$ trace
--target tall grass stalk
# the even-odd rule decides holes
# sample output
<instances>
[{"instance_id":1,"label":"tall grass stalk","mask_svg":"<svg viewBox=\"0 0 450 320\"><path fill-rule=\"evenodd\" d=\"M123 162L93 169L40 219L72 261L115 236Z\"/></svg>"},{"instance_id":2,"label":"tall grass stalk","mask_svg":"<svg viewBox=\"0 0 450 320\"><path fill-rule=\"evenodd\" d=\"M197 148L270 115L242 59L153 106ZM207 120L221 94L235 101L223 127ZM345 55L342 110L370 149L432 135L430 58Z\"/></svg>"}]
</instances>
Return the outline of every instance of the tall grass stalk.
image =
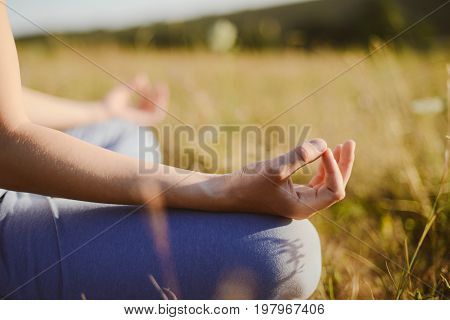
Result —
<instances>
[{"instance_id":1,"label":"tall grass stalk","mask_svg":"<svg viewBox=\"0 0 450 320\"><path fill-rule=\"evenodd\" d=\"M442 173L439 185L439 189L433 204L431 211L424 229L412 257L403 270L402 274L396 294L396 298L397 300L401 298L404 292L406 284L410 279L412 274L420 251L423 245L424 241L428 234L431 228L436 220L437 214L437 209L440 198L443 192L444 186L448 175L448 171L450 151L450 105L449 107L450 99L450 65L447 67L449 80L447 82L447 102L448 124L448 134L446 137L446 147L444 157L444 164Z\"/></svg>"}]
</instances>

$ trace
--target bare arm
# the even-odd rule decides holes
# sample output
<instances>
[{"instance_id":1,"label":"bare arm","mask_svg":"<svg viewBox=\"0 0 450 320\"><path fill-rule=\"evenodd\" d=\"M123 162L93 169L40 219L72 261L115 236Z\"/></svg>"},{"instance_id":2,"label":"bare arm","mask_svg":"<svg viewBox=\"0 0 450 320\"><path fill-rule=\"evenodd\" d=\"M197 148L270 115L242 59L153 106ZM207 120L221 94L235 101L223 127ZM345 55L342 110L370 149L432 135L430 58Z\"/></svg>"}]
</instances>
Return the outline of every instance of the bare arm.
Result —
<instances>
[{"instance_id":1,"label":"bare arm","mask_svg":"<svg viewBox=\"0 0 450 320\"><path fill-rule=\"evenodd\" d=\"M54 129L63 130L89 124L100 122L107 119L111 116L101 102L93 101L78 101L57 97L26 88L23 88L22 94L23 98L23 102L28 116L33 123Z\"/></svg>"},{"instance_id":2,"label":"bare arm","mask_svg":"<svg viewBox=\"0 0 450 320\"><path fill-rule=\"evenodd\" d=\"M165 84L152 85L145 74L139 74L126 85L120 84L112 88L101 101L89 101L73 100L55 96L32 90L27 88L23 88L23 102L27 115L33 123L59 130L64 130L107 120L111 118L120 118L141 125L147 126L159 123L165 118L169 102L169 90ZM133 94L137 97L135 102L132 98Z\"/></svg>"}]
</instances>

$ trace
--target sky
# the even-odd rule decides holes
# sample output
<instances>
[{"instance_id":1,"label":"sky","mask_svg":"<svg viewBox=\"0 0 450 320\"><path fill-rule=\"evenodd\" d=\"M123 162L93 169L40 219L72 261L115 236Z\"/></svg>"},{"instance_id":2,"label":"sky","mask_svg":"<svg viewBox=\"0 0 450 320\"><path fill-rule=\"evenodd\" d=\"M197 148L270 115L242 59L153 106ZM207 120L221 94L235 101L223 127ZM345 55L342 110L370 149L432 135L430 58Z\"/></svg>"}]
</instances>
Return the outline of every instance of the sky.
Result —
<instances>
[{"instance_id":1,"label":"sky","mask_svg":"<svg viewBox=\"0 0 450 320\"><path fill-rule=\"evenodd\" d=\"M18 12L25 17L50 32L67 31L82 31L96 29L117 29L162 21L178 21L200 16L225 13L247 9L263 7L306 0L124 0L9 0L11 24L15 35L20 36L41 33L39 29L28 21L14 12Z\"/></svg>"}]
</instances>

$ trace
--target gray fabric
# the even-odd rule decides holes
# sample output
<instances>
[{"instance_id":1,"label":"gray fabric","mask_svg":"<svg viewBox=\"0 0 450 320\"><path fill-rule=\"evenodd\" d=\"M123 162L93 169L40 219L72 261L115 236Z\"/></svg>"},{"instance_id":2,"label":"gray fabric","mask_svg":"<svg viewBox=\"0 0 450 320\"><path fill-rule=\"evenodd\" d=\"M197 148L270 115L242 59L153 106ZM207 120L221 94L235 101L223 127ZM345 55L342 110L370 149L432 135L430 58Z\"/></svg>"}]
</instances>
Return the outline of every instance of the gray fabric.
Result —
<instances>
[{"instance_id":1,"label":"gray fabric","mask_svg":"<svg viewBox=\"0 0 450 320\"><path fill-rule=\"evenodd\" d=\"M184 210L167 210L164 224L153 219L146 210L131 206L106 205L46 197L30 194L8 192L1 207L2 214L6 217L0 221L0 294L9 299L80 299L83 293L89 300L102 299L161 299L161 295L148 279L151 275L161 288L169 288L174 291L179 299L214 299L248 291L252 298L260 299L285 298L307 298L314 290L319 280L321 268L320 243L316 230L308 220L296 221L265 215L237 213L213 213ZM163 225L167 226L168 246L164 245L164 237L157 238ZM230 293L230 287L238 291Z\"/></svg>"}]
</instances>

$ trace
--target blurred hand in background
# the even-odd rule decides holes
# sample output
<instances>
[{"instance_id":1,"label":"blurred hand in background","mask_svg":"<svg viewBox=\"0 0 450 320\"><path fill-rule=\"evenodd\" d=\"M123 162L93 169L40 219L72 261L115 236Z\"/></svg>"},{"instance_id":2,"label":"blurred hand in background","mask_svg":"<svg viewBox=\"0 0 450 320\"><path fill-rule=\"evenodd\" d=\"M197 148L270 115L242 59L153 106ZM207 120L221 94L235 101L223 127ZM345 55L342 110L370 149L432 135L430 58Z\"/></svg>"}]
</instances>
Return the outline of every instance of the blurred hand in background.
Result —
<instances>
[{"instance_id":1,"label":"blurred hand in background","mask_svg":"<svg viewBox=\"0 0 450 320\"><path fill-rule=\"evenodd\" d=\"M153 125L163 121L167 113L169 102L169 90L166 84L160 83L155 85L151 85L146 75L140 74L135 77L128 85L120 84L107 93L103 101L103 105L110 116L124 119L140 125ZM133 103L133 95L137 98L136 103Z\"/></svg>"},{"instance_id":2,"label":"blurred hand in background","mask_svg":"<svg viewBox=\"0 0 450 320\"><path fill-rule=\"evenodd\" d=\"M167 112L169 101L169 90L166 84L159 84L152 86L149 81L147 76L143 75L138 75L130 83L118 85L109 91L101 101L79 101L58 97L29 89L23 87L23 97L24 103L28 116L32 122L43 126L59 130L64 130L99 122L106 121L112 118L119 118L143 126L148 126L157 124L164 120ZM136 96L136 100L132 99Z\"/></svg>"}]
</instances>

